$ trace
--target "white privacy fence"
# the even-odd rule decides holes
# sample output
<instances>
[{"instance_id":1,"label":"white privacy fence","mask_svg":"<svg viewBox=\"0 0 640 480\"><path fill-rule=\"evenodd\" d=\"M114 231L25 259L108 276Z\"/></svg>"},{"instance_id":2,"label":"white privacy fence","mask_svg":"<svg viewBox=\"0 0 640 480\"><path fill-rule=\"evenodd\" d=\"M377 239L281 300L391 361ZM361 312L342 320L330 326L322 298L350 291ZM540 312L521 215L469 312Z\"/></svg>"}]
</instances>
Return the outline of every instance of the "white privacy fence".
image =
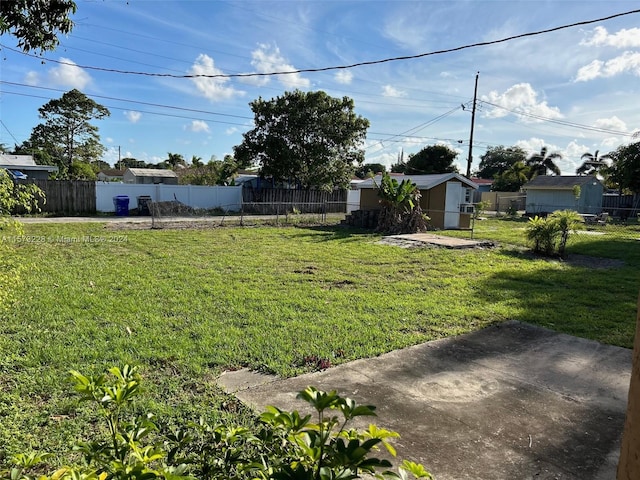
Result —
<instances>
[{"instance_id":1,"label":"white privacy fence","mask_svg":"<svg viewBox=\"0 0 640 480\"><path fill-rule=\"evenodd\" d=\"M114 197L119 196L129 196L129 209L137 208L137 197L149 196L153 202L166 202L176 200L195 209L207 209L220 208L226 211L240 211L242 206L242 186L205 186L183 185L149 184L131 184L107 182L96 182L96 211L101 212L115 212Z\"/></svg>"}]
</instances>

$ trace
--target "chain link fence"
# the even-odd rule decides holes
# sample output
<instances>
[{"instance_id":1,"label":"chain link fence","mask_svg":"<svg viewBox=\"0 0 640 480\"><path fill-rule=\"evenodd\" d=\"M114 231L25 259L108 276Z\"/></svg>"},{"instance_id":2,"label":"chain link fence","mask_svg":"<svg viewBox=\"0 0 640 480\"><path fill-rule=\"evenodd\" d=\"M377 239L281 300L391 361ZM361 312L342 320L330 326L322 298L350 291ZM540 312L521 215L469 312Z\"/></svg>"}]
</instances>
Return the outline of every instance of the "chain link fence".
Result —
<instances>
[{"instance_id":1,"label":"chain link fence","mask_svg":"<svg viewBox=\"0 0 640 480\"><path fill-rule=\"evenodd\" d=\"M151 218L150 226L154 229L175 228L211 228L227 225L251 226L256 225L280 225L313 224L318 225L338 224L342 222L346 215L345 210L346 206L345 202L243 202L240 206L236 205L222 206L212 209L200 209L194 208L177 201L167 202L148 202L148 214Z\"/></svg>"}]
</instances>

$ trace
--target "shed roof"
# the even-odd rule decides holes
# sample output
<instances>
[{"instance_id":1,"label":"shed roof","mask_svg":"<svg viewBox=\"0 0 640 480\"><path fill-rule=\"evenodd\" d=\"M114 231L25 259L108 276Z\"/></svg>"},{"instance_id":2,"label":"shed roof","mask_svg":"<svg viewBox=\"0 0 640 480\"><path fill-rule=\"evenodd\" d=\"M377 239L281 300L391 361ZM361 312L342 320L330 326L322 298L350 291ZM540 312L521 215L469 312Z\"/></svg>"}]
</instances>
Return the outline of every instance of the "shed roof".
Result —
<instances>
[{"instance_id":1,"label":"shed roof","mask_svg":"<svg viewBox=\"0 0 640 480\"><path fill-rule=\"evenodd\" d=\"M492 185L494 181L493 179L487 179L476 177L472 177L471 180L472 181L478 185Z\"/></svg>"},{"instance_id":2,"label":"shed roof","mask_svg":"<svg viewBox=\"0 0 640 480\"><path fill-rule=\"evenodd\" d=\"M178 176L175 172L171 170L161 169L134 168L126 169L131 172L134 176L143 177L158 177L173 178L177 178Z\"/></svg>"},{"instance_id":3,"label":"shed roof","mask_svg":"<svg viewBox=\"0 0 640 480\"><path fill-rule=\"evenodd\" d=\"M49 165L39 165L35 163L32 155L20 155L0 154L0 168L7 168L28 171L41 170L39 171L58 172L58 167Z\"/></svg>"},{"instance_id":4,"label":"shed roof","mask_svg":"<svg viewBox=\"0 0 640 480\"><path fill-rule=\"evenodd\" d=\"M521 187L525 190L530 189L543 189L570 190L577 186L582 186L594 182L601 183L594 175L583 176L557 176L539 175Z\"/></svg>"},{"instance_id":5,"label":"shed roof","mask_svg":"<svg viewBox=\"0 0 640 480\"><path fill-rule=\"evenodd\" d=\"M417 187L422 190L428 190L450 180L458 180L472 189L477 189L478 185L465 177L457 173L445 173L441 174L421 175L397 175L391 176L399 182L406 179L416 184ZM362 189L375 188L375 185L379 185L382 179L382 175L376 175L375 177L365 180L354 186L357 189Z\"/></svg>"}]
</instances>

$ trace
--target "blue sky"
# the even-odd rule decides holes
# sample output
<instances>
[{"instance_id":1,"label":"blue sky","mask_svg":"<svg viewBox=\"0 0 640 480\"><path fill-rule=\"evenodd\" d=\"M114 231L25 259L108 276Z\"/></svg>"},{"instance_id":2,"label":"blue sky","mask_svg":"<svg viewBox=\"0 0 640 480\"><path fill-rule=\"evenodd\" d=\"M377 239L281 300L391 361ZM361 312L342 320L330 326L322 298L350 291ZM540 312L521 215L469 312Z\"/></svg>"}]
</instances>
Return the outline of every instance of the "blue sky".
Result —
<instances>
[{"instance_id":1,"label":"blue sky","mask_svg":"<svg viewBox=\"0 0 640 480\"><path fill-rule=\"evenodd\" d=\"M95 122L107 151L104 159L113 165L119 154L155 163L166 158L168 153L223 159L252 127L253 114L248 103L257 98L270 99L297 88L304 91L325 90L330 96L354 98L356 112L371 121L365 146L366 162L395 163L401 150L407 155L434 143L444 143L460 151L458 161L461 172L466 171L475 73L480 71L473 154L474 169L487 146L518 145L532 153L544 145L565 157L558 162L563 174L573 174L582 154L599 150L602 154L634 140L632 134L640 129L640 13L632 14L605 21L456 52L345 69L290 75L235 78L177 78L114 72L109 70L172 75L262 73L338 66L444 50L598 18L638 9L636 1L241 1L78 0L73 33L61 39L60 47L38 59L15 52L15 38L1 35L0 142L10 146L25 140L39 121L37 108L75 87L110 109L111 117Z\"/></svg>"}]
</instances>

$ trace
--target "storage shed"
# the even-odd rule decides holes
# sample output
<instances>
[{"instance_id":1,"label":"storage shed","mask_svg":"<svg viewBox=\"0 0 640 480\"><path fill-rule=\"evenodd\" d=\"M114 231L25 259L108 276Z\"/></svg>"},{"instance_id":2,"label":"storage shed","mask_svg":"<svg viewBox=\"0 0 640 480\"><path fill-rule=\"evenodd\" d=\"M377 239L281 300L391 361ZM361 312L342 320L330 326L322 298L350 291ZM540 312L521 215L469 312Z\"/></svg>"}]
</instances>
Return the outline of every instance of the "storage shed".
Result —
<instances>
[{"instance_id":1,"label":"storage shed","mask_svg":"<svg viewBox=\"0 0 640 480\"><path fill-rule=\"evenodd\" d=\"M478 188L476 184L459 174L455 173L447 173L443 174L423 175L392 175L399 183L406 179L416 184L421 193L420 205L424 213L430 217L432 226L441 229L453 229L470 228L473 213L472 192ZM360 193L359 204L361 210L375 210L381 208L377 190L377 186L381 184L382 175L366 180L354 186Z\"/></svg>"},{"instance_id":2,"label":"storage shed","mask_svg":"<svg viewBox=\"0 0 640 480\"><path fill-rule=\"evenodd\" d=\"M123 183L146 184L163 184L178 185L178 177L175 171L159 169L135 168L128 168L123 175Z\"/></svg>"},{"instance_id":3,"label":"storage shed","mask_svg":"<svg viewBox=\"0 0 640 480\"><path fill-rule=\"evenodd\" d=\"M553 176L539 175L521 187L526 193L526 214L545 214L560 210L573 210L583 214L597 214L601 212L604 186L595 176Z\"/></svg>"}]
</instances>

